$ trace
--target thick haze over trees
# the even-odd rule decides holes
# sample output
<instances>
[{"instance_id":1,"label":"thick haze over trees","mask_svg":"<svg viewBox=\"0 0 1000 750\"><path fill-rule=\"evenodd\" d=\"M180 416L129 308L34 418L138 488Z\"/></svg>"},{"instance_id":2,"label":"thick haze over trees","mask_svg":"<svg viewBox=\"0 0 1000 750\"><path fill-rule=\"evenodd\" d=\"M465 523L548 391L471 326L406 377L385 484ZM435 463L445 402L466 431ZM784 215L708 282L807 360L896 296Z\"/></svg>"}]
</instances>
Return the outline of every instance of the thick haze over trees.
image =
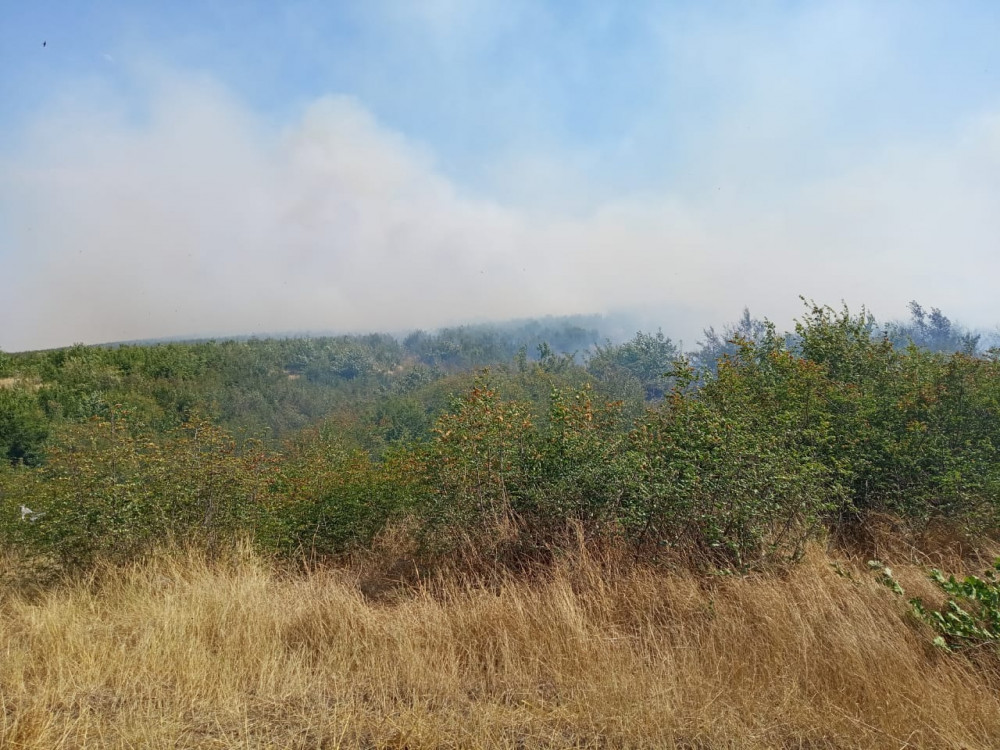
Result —
<instances>
[{"instance_id":1,"label":"thick haze over trees","mask_svg":"<svg viewBox=\"0 0 1000 750\"><path fill-rule=\"evenodd\" d=\"M656 311L667 335L694 342L702 325L735 319L744 305L786 327L798 309L794 295L867 304L886 317L904 317L909 299L927 300L977 329L995 326L996 237L1000 236L1000 7L988 1L956 5L820 2L714 6L692 3L383 2L159 4L155 7L107 1L4 3L0 31L0 343L6 351L161 336L315 330L399 330L473 320L628 309Z\"/></svg>"}]
</instances>

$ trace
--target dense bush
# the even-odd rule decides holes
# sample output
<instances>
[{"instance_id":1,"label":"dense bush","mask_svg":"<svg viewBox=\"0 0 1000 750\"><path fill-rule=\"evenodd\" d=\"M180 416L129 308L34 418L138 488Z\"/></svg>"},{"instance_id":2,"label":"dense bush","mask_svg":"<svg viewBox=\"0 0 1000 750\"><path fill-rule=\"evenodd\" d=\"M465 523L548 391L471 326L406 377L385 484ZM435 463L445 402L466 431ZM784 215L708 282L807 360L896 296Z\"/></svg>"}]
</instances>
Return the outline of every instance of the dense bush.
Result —
<instances>
[{"instance_id":1,"label":"dense bush","mask_svg":"<svg viewBox=\"0 0 1000 750\"><path fill-rule=\"evenodd\" d=\"M790 335L746 316L724 345L713 339L694 360L685 359L662 333L596 349L586 366L542 344L535 359L495 329L454 329L443 336L416 335L402 343L381 336L97 349L82 347L5 359L9 387L0 390L1 499L0 544L64 568L85 566L98 557L130 559L173 537L211 546L245 535L276 554L338 555L371 544L390 523L403 520L427 555L444 555L460 547L504 559L545 554L572 528L622 544L647 561L693 550L722 566L742 569L798 556L807 540L831 527L848 530L872 512L889 513L914 526L942 516L980 533L992 533L1000 517L1000 361L991 353L932 351L912 343L903 347L869 315L810 304ZM444 370L498 353L510 357L484 374ZM709 348L719 356L710 368L703 359ZM42 515L21 518L21 504ZM452 345L463 355L449 360Z\"/></svg>"},{"instance_id":2,"label":"dense bush","mask_svg":"<svg viewBox=\"0 0 1000 750\"><path fill-rule=\"evenodd\" d=\"M661 399L669 388L671 383L669 376L673 364L681 353L675 344L659 330L655 335L639 332L630 340L619 345L609 344L603 347L598 347L588 363L588 370L599 379L607 379L616 375L623 375L633 378L642 388L647 400L654 401Z\"/></svg>"},{"instance_id":3,"label":"dense bush","mask_svg":"<svg viewBox=\"0 0 1000 750\"><path fill-rule=\"evenodd\" d=\"M70 568L88 565L98 558L128 560L170 539L202 543L212 547L246 533L261 531L263 500L267 493L272 460L257 443L240 446L224 431L204 420L193 420L163 436L153 436L140 425L129 424L127 411L113 408L107 421L96 419L64 433L60 442L50 447L44 466L0 475L0 491L5 499L5 542L19 549L25 556L43 558ZM23 505L39 515L23 519L16 510Z\"/></svg>"},{"instance_id":4,"label":"dense bush","mask_svg":"<svg viewBox=\"0 0 1000 750\"><path fill-rule=\"evenodd\" d=\"M872 335L874 321L864 312L853 318L846 309L840 312L814 306L797 328L803 358L823 367L828 385L819 405L830 424L834 440L824 449L823 460L838 471L851 500L841 514L886 510L917 520L939 515L991 524L996 522L998 478L997 450L1000 445L1000 370L996 361L961 353L939 354L912 345L904 350L895 349L888 337Z\"/></svg>"},{"instance_id":5,"label":"dense bush","mask_svg":"<svg viewBox=\"0 0 1000 750\"><path fill-rule=\"evenodd\" d=\"M829 426L813 413L813 392L823 386L822 374L815 365L778 348L764 351L747 341L738 357L721 362L717 376L697 392L676 390L665 406L650 413L631 437L641 456L641 495L630 505L631 532L637 543L661 546L692 545L744 567L773 557L797 557L805 541L819 530L822 515L843 496L833 469L820 459L820 450L829 438Z\"/></svg>"},{"instance_id":6,"label":"dense bush","mask_svg":"<svg viewBox=\"0 0 1000 750\"><path fill-rule=\"evenodd\" d=\"M265 513L267 536L257 536L260 543L285 554L327 555L343 553L355 548L368 546L391 519L399 517L410 507L415 492L413 486L420 480L409 456L391 453L376 463L369 454L347 444L337 435L326 434L321 430L311 430L292 441L286 448L272 476Z\"/></svg>"},{"instance_id":7,"label":"dense bush","mask_svg":"<svg viewBox=\"0 0 1000 750\"><path fill-rule=\"evenodd\" d=\"M43 444L47 437L49 429L37 395L30 387L0 387L0 462L21 463L32 465L38 463L42 459Z\"/></svg>"}]
</instances>

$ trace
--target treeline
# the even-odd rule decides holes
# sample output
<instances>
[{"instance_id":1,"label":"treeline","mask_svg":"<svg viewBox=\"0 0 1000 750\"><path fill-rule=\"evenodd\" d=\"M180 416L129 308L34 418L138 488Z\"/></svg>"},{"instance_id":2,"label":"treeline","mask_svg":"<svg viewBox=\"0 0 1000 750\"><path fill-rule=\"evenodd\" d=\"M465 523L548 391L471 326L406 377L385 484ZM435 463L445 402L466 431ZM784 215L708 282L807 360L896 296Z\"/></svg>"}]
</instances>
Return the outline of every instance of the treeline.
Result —
<instances>
[{"instance_id":1,"label":"treeline","mask_svg":"<svg viewBox=\"0 0 1000 750\"><path fill-rule=\"evenodd\" d=\"M418 331L401 340L388 335L351 336L89 347L78 345L67 349L0 356L0 451L14 462L39 463L46 436L60 425L107 417L115 404L127 405L134 418L158 432L169 431L197 413L239 435L274 442L336 411L371 412L375 403L480 366L511 361L520 352L528 359L537 358L540 346L558 346L560 351L584 351L598 340L597 330L582 327L573 319L496 326L472 326L446 329L430 334ZM425 430L429 421L420 418L417 428ZM413 431L413 424L400 426L396 431Z\"/></svg>"},{"instance_id":2,"label":"treeline","mask_svg":"<svg viewBox=\"0 0 1000 750\"><path fill-rule=\"evenodd\" d=\"M988 535L996 528L1000 505L1000 357L938 312L913 305L911 322L880 327L867 311L856 314L810 304L792 333L748 316L722 332L708 331L700 350L685 355L663 334L640 333L624 343L596 343L596 331L568 324L556 330L524 323L520 329L464 328L406 337L374 336L71 349L0 357L0 448L6 458L0 471L0 542L38 572L85 567L98 558L131 559L172 538L213 546L248 536L262 549L284 555L338 555L369 546L392 530L414 555L431 559L468 552L510 562L549 555L568 530L620 544L650 562L688 553L739 569L799 556L807 540L830 529L848 531L872 512L890 513L916 526L941 517Z\"/></svg>"}]
</instances>

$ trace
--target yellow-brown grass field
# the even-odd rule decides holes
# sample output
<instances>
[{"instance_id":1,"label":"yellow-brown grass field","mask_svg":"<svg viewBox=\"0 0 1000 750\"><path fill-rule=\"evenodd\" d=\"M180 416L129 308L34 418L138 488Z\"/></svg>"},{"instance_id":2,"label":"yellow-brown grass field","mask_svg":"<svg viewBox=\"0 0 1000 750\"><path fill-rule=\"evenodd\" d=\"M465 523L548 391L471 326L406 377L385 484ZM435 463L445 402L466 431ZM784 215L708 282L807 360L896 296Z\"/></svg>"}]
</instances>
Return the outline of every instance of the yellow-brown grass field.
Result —
<instances>
[{"instance_id":1,"label":"yellow-brown grass field","mask_svg":"<svg viewBox=\"0 0 1000 750\"><path fill-rule=\"evenodd\" d=\"M906 601L875 581L862 556L854 559L816 547L797 566L743 578L600 565L582 553L540 574L481 586L446 577L428 584L394 588L375 596L360 566L290 573L244 552L222 562L179 551L124 570L110 570L41 590L8 587L0 605L0 747L7 748L547 748L590 747L714 748L1000 748L1000 685L993 658L947 654L930 646L931 633L906 616ZM922 566L902 561L894 572L909 594L935 598Z\"/></svg>"}]
</instances>

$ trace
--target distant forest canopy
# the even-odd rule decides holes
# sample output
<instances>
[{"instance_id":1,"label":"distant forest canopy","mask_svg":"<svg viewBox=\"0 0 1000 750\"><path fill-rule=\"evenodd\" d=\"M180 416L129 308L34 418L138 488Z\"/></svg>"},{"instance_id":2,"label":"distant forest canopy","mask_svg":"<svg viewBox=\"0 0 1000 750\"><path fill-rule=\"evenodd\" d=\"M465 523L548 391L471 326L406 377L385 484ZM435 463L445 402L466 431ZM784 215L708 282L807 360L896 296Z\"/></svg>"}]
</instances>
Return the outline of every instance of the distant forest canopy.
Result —
<instances>
[{"instance_id":1,"label":"distant forest canopy","mask_svg":"<svg viewBox=\"0 0 1000 750\"><path fill-rule=\"evenodd\" d=\"M11 461L37 462L49 426L57 422L79 421L107 415L114 404L128 404L136 417L158 429L169 429L197 412L242 435L277 440L336 411L366 412L371 423L393 422L384 432L389 439L426 434L435 416L448 406L448 394L467 385L472 371L486 367L506 368L524 373L531 368L566 378L574 386L589 380L603 395L623 401L627 416L639 416L644 404L661 400L674 383L671 373L681 360L700 373L714 373L720 359L737 355L742 341L761 342L776 335L774 326L745 310L739 320L718 330L708 327L695 348L685 352L660 330L627 335L628 318L583 315L448 327L431 332L417 330L404 335L379 334L100 345L11 354L0 351L0 448ZM936 353L984 354L991 340L952 321L938 309L910 303L911 319L879 325L870 313L862 311L869 337L889 340L898 350L913 345ZM780 334L790 351L798 349L796 332Z\"/></svg>"},{"instance_id":2,"label":"distant forest canopy","mask_svg":"<svg viewBox=\"0 0 1000 750\"><path fill-rule=\"evenodd\" d=\"M430 554L463 539L531 554L546 549L571 521L595 532L614 529L626 543L651 555L685 545L744 569L766 559L794 557L818 530L851 524L868 512L888 512L920 524L941 516L983 531L1000 529L1000 352L941 313L912 304L910 321L880 325L868 311L853 312L805 302L805 312L789 333L749 314L719 331L709 328L696 349L685 352L660 330L615 341L573 319L456 327L425 333L103 346L0 355L0 544L71 568L108 554L136 555L170 534L212 540L240 534L271 550L337 554L371 543L393 522L414 530L411 542Z\"/></svg>"},{"instance_id":3,"label":"distant forest canopy","mask_svg":"<svg viewBox=\"0 0 1000 750\"><path fill-rule=\"evenodd\" d=\"M479 353L493 352L489 356L511 356L525 346L530 358L537 358L537 347L545 342L555 352L585 354L600 345L609 343L620 344L648 327L650 316L619 312L604 314L582 314L473 323L439 328L429 332L419 329L399 333L381 332L403 343L451 342L453 346L476 339ZM983 350L1000 342L1000 327L991 332L974 331L950 319L937 308L927 308L911 300L909 321L891 321L879 327L872 316L873 335L886 335L898 345L904 346L911 342L934 351ZM226 336L183 336L110 342L92 345L107 348L172 344L212 343L222 341L364 339L373 335L306 331L264 334L253 334ZM723 349L726 341L736 335L745 336L761 329L766 320L753 317L746 307L739 320L723 327L720 333L713 327L704 329L695 349L686 353L692 358L710 359L713 351ZM5 354L0 349L0 373ZM446 350L450 344L442 343L442 348Z\"/></svg>"}]
</instances>

